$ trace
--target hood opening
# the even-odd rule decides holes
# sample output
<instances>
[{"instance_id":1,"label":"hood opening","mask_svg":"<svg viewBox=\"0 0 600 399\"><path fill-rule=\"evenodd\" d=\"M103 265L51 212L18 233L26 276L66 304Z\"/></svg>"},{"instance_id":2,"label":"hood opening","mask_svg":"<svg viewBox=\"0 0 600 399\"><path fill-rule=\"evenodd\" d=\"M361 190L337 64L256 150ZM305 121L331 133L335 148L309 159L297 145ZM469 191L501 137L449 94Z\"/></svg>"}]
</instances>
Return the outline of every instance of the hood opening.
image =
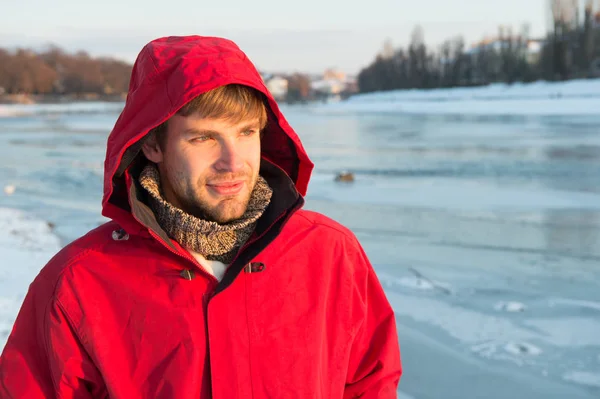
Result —
<instances>
[{"instance_id":1,"label":"hood opening","mask_svg":"<svg viewBox=\"0 0 600 399\"><path fill-rule=\"evenodd\" d=\"M233 42L223 38L192 36L158 38L148 43L140 53L133 67L129 90L124 108L108 138L105 164L103 208L102 214L120 223L131 223L131 209L128 179L135 178L138 168L143 167L147 161L141 150L142 144L149 131L167 120L183 106L200 94L226 84L242 84L253 88L264 94L268 120L261 143L261 157L281 169L290 178L299 194L305 195L313 166L298 137L281 113L277 104L265 85L261 76L248 58Z\"/></svg>"}]
</instances>

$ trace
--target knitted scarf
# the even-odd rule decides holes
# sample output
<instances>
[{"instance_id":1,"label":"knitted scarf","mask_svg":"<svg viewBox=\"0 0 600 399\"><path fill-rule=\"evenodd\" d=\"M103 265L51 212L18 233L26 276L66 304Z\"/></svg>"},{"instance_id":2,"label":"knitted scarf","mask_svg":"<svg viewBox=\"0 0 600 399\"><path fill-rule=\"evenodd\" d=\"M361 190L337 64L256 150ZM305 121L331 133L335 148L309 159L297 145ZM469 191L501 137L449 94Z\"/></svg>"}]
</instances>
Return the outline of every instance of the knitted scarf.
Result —
<instances>
[{"instance_id":1,"label":"knitted scarf","mask_svg":"<svg viewBox=\"0 0 600 399\"><path fill-rule=\"evenodd\" d=\"M149 164L144 168L138 180L142 186L149 194L149 204L159 224L167 234L185 248L199 253L209 260L216 260L226 264L230 264L240 247L245 243L252 233L258 220L270 203L272 191L265 179L260 176L251 195L246 211L241 218L225 224L221 224L191 215L172 205L164 199L161 187L159 171L154 164Z\"/></svg>"}]
</instances>

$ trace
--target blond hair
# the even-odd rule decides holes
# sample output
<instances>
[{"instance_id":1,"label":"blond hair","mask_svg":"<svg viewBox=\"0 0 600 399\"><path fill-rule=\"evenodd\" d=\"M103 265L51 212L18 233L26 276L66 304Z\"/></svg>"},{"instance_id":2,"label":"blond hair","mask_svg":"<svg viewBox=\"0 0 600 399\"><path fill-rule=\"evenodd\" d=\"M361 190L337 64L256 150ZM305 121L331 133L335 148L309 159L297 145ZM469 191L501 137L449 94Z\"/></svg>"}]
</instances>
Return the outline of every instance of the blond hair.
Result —
<instances>
[{"instance_id":1,"label":"blond hair","mask_svg":"<svg viewBox=\"0 0 600 399\"><path fill-rule=\"evenodd\" d=\"M225 119L231 123L234 124L247 120L258 120L261 131L266 126L267 122L266 100L263 94L254 88L238 84L229 84L217 88L204 93L194 98L177 111L178 115L185 116L196 115L202 118L215 119ZM161 146L165 144L168 120L150 131L150 134L154 135Z\"/></svg>"}]
</instances>

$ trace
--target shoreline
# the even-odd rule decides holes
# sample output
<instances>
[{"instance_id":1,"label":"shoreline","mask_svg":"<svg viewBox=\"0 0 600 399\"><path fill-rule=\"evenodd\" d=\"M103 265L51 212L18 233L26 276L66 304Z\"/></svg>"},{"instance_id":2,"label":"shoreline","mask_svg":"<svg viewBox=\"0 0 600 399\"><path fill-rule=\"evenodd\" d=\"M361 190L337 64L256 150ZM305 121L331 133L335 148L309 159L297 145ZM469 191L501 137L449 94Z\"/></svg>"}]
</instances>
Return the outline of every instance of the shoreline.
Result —
<instances>
[{"instance_id":1,"label":"shoreline","mask_svg":"<svg viewBox=\"0 0 600 399\"><path fill-rule=\"evenodd\" d=\"M4 94L0 95L0 105L22 105L45 104L65 104L79 102L123 102L126 98L126 93L109 94L84 93L80 94L72 93L74 94L46 94L42 95L24 94Z\"/></svg>"}]
</instances>

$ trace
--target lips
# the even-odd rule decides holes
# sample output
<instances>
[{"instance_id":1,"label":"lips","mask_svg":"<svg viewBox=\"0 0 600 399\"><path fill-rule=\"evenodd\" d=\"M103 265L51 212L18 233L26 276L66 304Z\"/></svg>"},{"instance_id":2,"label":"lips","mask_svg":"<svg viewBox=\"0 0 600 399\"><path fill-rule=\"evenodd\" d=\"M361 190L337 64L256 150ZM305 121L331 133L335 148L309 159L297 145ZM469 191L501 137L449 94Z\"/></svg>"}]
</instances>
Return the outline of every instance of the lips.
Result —
<instances>
[{"instance_id":1,"label":"lips","mask_svg":"<svg viewBox=\"0 0 600 399\"><path fill-rule=\"evenodd\" d=\"M207 184L207 187L212 191L220 195L227 196L236 195L241 191L244 186L244 181L235 181L231 182L227 182L212 184Z\"/></svg>"}]
</instances>

